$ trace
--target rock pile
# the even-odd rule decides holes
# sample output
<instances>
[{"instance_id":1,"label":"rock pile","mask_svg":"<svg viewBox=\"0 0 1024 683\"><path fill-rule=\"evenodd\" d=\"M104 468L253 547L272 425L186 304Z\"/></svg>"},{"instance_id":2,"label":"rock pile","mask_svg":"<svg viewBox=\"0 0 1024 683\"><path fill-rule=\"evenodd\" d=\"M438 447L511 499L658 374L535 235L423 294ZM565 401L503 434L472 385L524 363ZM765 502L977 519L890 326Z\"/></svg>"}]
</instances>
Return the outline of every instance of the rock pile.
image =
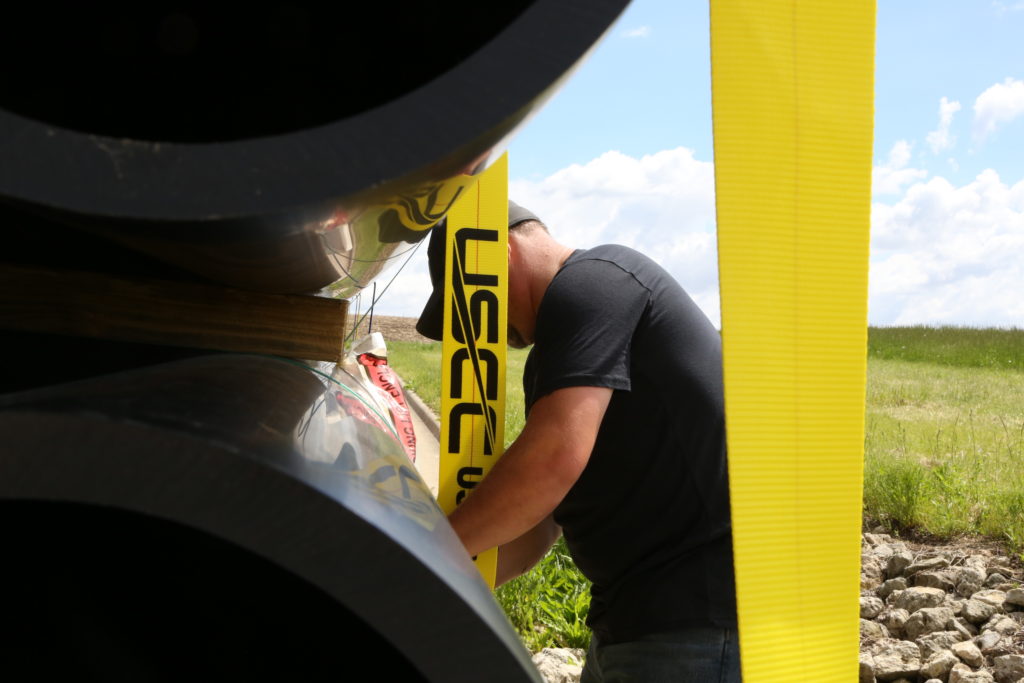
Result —
<instances>
[{"instance_id":1,"label":"rock pile","mask_svg":"<svg viewBox=\"0 0 1024 683\"><path fill-rule=\"evenodd\" d=\"M860 683L896 681L902 683L1024 683L1024 590L1021 586L1021 573L1010 559L981 549L912 550L907 544L881 532L863 534L860 611Z\"/></svg>"},{"instance_id":2,"label":"rock pile","mask_svg":"<svg viewBox=\"0 0 1024 683\"><path fill-rule=\"evenodd\" d=\"M533 655L532 661L538 669L546 683L579 683L582 672L582 667L586 653L583 649L565 648L544 648L543 650Z\"/></svg>"},{"instance_id":3,"label":"rock pile","mask_svg":"<svg viewBox=\"0 0 1024 683\"><path fill-rule=\"evenodd\" d=\"M860 617L860 683L1024 683L1024 589L1020 564L982 547L962 546L927 547L903 542L883 533L865 533L862 542ZM578 681L585 652L581 650L546 650L533 657L547 683L574 683Z\"/></svg>"}]
</instances>

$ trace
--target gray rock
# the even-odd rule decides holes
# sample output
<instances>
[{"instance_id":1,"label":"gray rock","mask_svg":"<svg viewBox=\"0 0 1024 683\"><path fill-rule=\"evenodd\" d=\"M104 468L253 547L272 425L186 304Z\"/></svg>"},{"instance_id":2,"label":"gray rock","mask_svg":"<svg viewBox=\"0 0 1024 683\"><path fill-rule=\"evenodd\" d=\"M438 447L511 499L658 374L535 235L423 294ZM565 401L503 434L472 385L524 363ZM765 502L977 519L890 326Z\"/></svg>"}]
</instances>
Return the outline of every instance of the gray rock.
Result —
<instances>
[{"instance_id":1,"label":"gray rock","mask_svg":"<svg viewBox=\"0 0 1024 683\"><path fill-rule=\"evenodd\" d=\"M997 608L986 602L973 599L966 600L962 612L962 617L972 624L980 624L986 622L997 612Z\"/></svg>"},{"instance_id":2,"label":"gray rock","mask_svg":"<svg viewBox=\"0 0 1024 683\"><path fill-rule=\"evenodd\" d=\"M931 587L940 589L946 592L952 592L957 587L951 574L943 571L922 571L913 577L915 586Z\"/></svg>"},{"instance_id":3,"label":"gray rock","mask_svg":"<svg viewBox=\"0 0 1024 683\"><path fill-rule=\"evenodd\" d=\"M964 566L974 569L982 573L983 577L987 575L988 558L981 555L973 555L968 557L964 561Z\"/></svg>"},{"instance_id":4,"label":"gray rock","mask_svg":"<svg viewBox=\"0 0 1024 683\"><path fill-rule=\"evenodd\" d=\"M1024 678L1024 655L1014 654L994 657L993 664L993 670L995 678L999 683L1016 683L1022 678Z\"/></svg>"},{"instance_id":5,"label":"gray rock","mask_svg":"<svg viewBox=\"0 0 1024 683\"><path fill-rule=\"evenodd\" d=\"M941 556L916 561L904 569L903 576L911 576L919 572L930 571L946 568L950 564L948 559Z\"/></svg>"},{"instance_id":6,"label":"gray rock","mask_svg":"<svg viewBox=\"0 0 1024 683\"><path fill-rule=\"evenodd\" d=\"M869 653L861 652L859 658L859 674L858 683L875 683L876 679L874 673L874 665L873 658Z\"/></svg>"},{"instance_id":7,"label":"gray rock","mask_svg":"<svg viewBox=\"0 0 1024 683\"><path fill-rule=\"evenodd\" d=\"M983 589L983 585L979 583L963 581L957 586L956 591L961 597L969 598Z\"/></svg>"},{"instance_id":8,"label":"gray rock","mask_svg":"<svg viewBox=\"0 0 1024 683\"><path fill-rule=\"evenodd\" d=\"M1024 607L1024 589L1020 588L1015 588L1007 591L1005 602L1009 605Z\"/></svg>"},{"instance_id":9,"label":"gray rock","mask_svg":"<svg viewBox=\"0 0 1024 683\"><path fill-rule=\"evenodd\" d=\"M875 533L863 533L863 539L869 546L876 547L883 545L888 545L892 540L890 535L882 533L877 534Z\"/></svg>"},{"instance_id":10,"label":"gray rock","mask_svg":"<svg viewBox=\"0 0 1024 683\"><path fill-rule=\"evenodd\" d=\"M972 640L984 654L989 654L998 648L1002 639L1002 635L994 631L988 631L978 636Z\"/></svg>"},{"instance_id":11,"label":"gray rock","mask_svg":"<svg viewBox=\"0 0 1024 683\"><path fill-rule=\"evenodd\" d=\"M889 579L882 583L876 590L876 595L883 600L889 597L890 594L897 590L904 590L908 588L908 583L906 579L902 577L898 577L893 579Z\"/></svg>"},{"instance_id":12,"label":"gray rock","mask_svg":"<svg viewBox=\"0 0 1024 683\"><path fill-rule=\"evenodd\" d=\"M999 572L993 572L995 573L990 573L984 584L987 587L993 588L1001 584L1008 582L1007 576Z\"/></svg>"},{"instance_id":13,"label":"gray rock","mask_svg":"<svg viewBox=\"0 0 1024 683\"><path fill-rule=\"evenodd\" d=\"M561 648L546 648L532 656L532 660L546 683L579 683L585 656L585 651L581 649Z\"/></svg>"},{"instance_id":14,"label":"gray rock","mask_svg":"<svg viewBox=\"0 0 1024 683\"><path fill-rule=\"evenodd\" d=\"M1016 621L1020 625L1024 625L1024 612L1018 611L1010 612L1006 615Z\"/></svg>"},{"instance_id":15,"label":"gray rock","mask_svg":"<svg viewBox=\"0 0 1024 683\"><path fill-rule=\"evenodd\" d=\"M1020 626L1014 619L1002 614L996 614L980 628L982 632L993 631L1000 633L1002 635L1013 635L1019 630Z\"/></svg>"},{"instance_id":16,"label":"gray rock","mask_svg":"<svg viewBox=\"0 0 1024 683\"><path fill-rule=\"evenodd\" d=\"M894 681L900 678L916 678L921 665L919 648L914 644L906 641L891 639L886 639L877 642L872 646L871 653L873 657L875 677L880 681Z\"/></svg>"},{"instance_id":17,"label":"gray rock","mask_svg":"<svg viewBox=\"0 0 1024 683\"><path fill-rule=\"evenodd\" d=\"M890 638L890 634L885 626L877 622L861 618L860 621L860 638L862 643L866 641L873 641Z\"/></svg>"},{"instance_id":18,"label":"gray rock","mask_svg":"<svg viewBox=\"0 0 1024 683\"><path fill-rule=\"evenodd\" d=\"M994 680L991 674L984 670L974 671L965 664L961 663L956 665L951 669L948 681L951 683L992 683Z\"/></svg>"},{"instance_id":19,"label":"gray rock","mask_svg":"<svg viewBox=\"0 0 1024 683\"><path fill-rule=\"evenodd\" d=\"M958 572L959 576L958 584L963 582L978 584L983 584L988 575L983 567L979 569L974 567L964 566L959 568Z\"/></svg>"},{"instance_id":20,"label":"gray rock","mask_svg":"<svg viewBox=\"0 0 1024 683\"><path fill-rule=\"evenodd\" d=\"M886 566L885 573L887 578L895 578L904 575L904 570L912 564L913 560L912 554L908 550L903 549L895 551L888 559Z\"/></svg>"},{"instance_id":21,"label":"gray rock","mask_svg":"<svg viewBox=\"0 0 1024 683\"><path fill-rule=\"evenodd\" d=\"M955 643L950 649L953 653L960 659L969 665L976 668L981 666L984 662L984 658L981 652L973 642L969 641Z\"/></svg>"},{"instance_id":22,"label":"gray rock","mask_svg":"<svg viewBox=\"0 0 1024 683\"><path fill-rule=\"evenodd\" d=\"M937 607L943 604L946 597L945 592L940 589L925 587L913 587L902 591L893 593L894 598L893 606L900 608L906 609L912 614L918 610L924 608Z\"/></svg>"},{"instance_id":23,"label":"gray rock","mask_svg":"<svg viewBox=\"0 0 1024 683\"><path fill-rule=\"evenodd\" d=\"M885 578L884 561L875 556L862 554L861 563L861 590L870 590L875 588L880 585Z\"/></svg>"},{"instance_id":24,"label":"gray rock","mask_svg":"<svg viewBox=\"0 0 1024 683\"><path fill-rule=\"evenodd\" d=\"M1003 608L1006 597L1006 593L1003 591L990 589L988 590L982 590L972 595L972 599L979 600L989 603L1001 611Z\"/></svg>"},{"instance_id":25,"label":"gray rock","mask_svg":"<svg viewBox=\"0 0 1024 683\"><path fill-rule=\"evenodd\" d=\"M943 650L929 657L926 662L921 666L920 674L927 677L943 679L947 678L952 667L960 662L959 658L949 650Z\"/></svg>"},{"instance_id":26,"label":"gray rock","mask_svg":"<svg viewBox=\"0 0 1024 683\"><path fill-rule=\"evenodd\" d=\"M882 600L876 597L870 596L862 596L860 599L860 617L866 619L873 619L879 615L884 608L884 604Z\"/></svg>"},{"instance_id":27,"label":"gray rock","mask_svg":"<svg viewBox=\"0 0 1024 683\"><path fill-rule=\"evenodd\" d=\"M887 608L877 617L877 621L886 627L892 637L902 638L905 632L904 627L910 615L907 610L899 608Z\"/></svg>"},{"instance_id":28,"label":"gray rock","mask_svg":"<svg viewBox=\"0 0 1024 683\"><path fill-rule=\"evenodd\" d=\"M1012 642L997 632L993 631L989 631L978 636L974 641L984 655L989 659L1000 656L1016 653Z\"/></svg>"},{"instance_id":29,"label":"gray rock","mask_svg":"<svg viewBox=\"0 0 1024 683\"><path fill-rule=\"evenodd\" d=\"M987 573L989 577L996 573L1002 574L1007 577L1012 576L1013 572L1012 568L1009 565L1009 559L1004 557L997 558L994 558L987 568Z\"/></svg>"},{"instance_id":30,"label":"gray rock","mask_svg":"<svg viewBox=\"0 0 1024 683\"><path fill-rule=\"evenodd\" d=\"M940 679L931 678L924 682L927 683L945 683Z\"/></svg>"},{"instance_id":31,"label":"gray rock","mask_svg":"<svg viewBox=\"0 0 1024 683\"><path fill-rule=\"evenodd\" d=\"M962 635L955 631L941 631L924 635L920 637L915 641L921 651L922 659L927 659L942 651L951 649L953 645L960 643L963 639Z\"/></svg>"},{"instance_id":32,"label":"gray rock","mask_svg":"<svg viewBox=\"0 0 1024 683\"><path fill-rule=\"evenodd\" d=\"M871 553L884 562L887 562L888 558L897 552L898 548L894 544L888 543L883 543L871 549Z\"/></svg>"},{"instance_id":33,"label":"gray rock","mask_svg":"<svg viewBox=\"0 0 1024 683\"><path fill-rule=\"evenodd\" d=\"M979 629L975 626L961 617L955 617L951 625L953 629L964 635L965 639L971 639L979 634Z\"/></svg>"},{"instance_id":34,"label":"gray rock","mask_svg":"<svg viewBox=\"0 0 1024 683\"><path fill-rule=\"evenodd\" d=\"M953 611L947 607L927 607L912 613L903 627L907 638L915 640L921 636L939 631L944 631L946 627L954 618Z\"/></svg>"}]
</instances>

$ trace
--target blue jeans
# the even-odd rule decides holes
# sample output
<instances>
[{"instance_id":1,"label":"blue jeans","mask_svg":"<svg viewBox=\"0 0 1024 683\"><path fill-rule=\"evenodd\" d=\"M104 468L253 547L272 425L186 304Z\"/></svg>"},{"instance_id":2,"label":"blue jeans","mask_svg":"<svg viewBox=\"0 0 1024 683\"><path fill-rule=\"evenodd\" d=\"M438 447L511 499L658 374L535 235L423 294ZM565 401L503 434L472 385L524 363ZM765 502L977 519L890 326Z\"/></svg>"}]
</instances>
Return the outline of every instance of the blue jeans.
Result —
<instances>
[{"instance_id":1,"label":"blue jeans","mask_svg":"<svg viewBox=\"0 0 1024 683\"><path fill-rule=\"evenodd\" d=\"M741 682L738 636L735 629L706 628L694 628L648 635L633 641L604 645L599 644L597 636L592 637L580 683L737 683Z\"/></svg>"}]
</instances>

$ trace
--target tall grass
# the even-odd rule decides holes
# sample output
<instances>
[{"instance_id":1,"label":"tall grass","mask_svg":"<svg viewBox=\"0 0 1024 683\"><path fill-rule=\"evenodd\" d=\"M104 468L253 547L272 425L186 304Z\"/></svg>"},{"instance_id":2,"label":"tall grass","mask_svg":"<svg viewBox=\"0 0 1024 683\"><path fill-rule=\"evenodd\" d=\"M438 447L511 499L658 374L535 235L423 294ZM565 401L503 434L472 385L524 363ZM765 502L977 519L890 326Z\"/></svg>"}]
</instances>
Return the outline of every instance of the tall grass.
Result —
<instances>
[{"instance_id":1,"label":"tall grass","mask_svg":"<svg viewBox=\"0 0 1024 683\"><path fill-rule=\"evenodd\" d=\"M917 327L870 330L866 417L864 503L865 515L895 528L914 527L939 535L980 534L1003 540L1013 552L1024 553L1024 373L1019 372L1024 354L1024 331Z\"/></svg>"},{"instance_id":2,"label":"tall grass","mask_svg":"<svg viewBox=\"0 0 1024 683\"><path fill-rule=\"evenodd\" d=\"M393 366L407 387L412 389L439 416L441 408L441 342L425 343L388 341L389 364ZM506 370L506 400L504 441L506 449L522 429L525 422L525 409L522 385L522 377L528 350L510 348L507 355Z\"/></svg>"},{"instance_id":3,"label":"tall grass","mask_svg":"<svg viewBox=\"0 0 1024 683\"><path fill-rule=\"evenodd\" d=\"M868 330L869 357L883 359L933 363L950 366L1024 371L1024 329L974 328L945 326L941 327L908 326L904 327L873 327Z\"/></svg>"},{"instance_id":4,"label":"tall grass","mask_svg":"<svg viewBox=\"0 0 1024 683\"><path fill-rule=\"evenodd\" d=\"M498 588L494 594L528 649L533 653L547 647L588 647L590 633L585 624L590 602L589 583L571 560L564 542L561 538L547 555L530 571ZM440 413L441 371L441 344L388 342L389 360L407 387L412 388L435 413ZM509 348L506 369L506 419L504 440L506 449L520 432L525 422L525 410L522 386L522 375L528 351Z\"/></svg>"},{"instance_id":5,"label":"tall grass","mask_svg":"<svg viewBox=\"0 0 1024 683\"><path fill-rule=\"evenodd\" d=\"M917 528L941 535L980 534L1005 541L1012 552L1024 551L1024 330L908 327L869 329L865 454L864 515L896 529ZM496 596L528 647L534 651L546 646L586 646L589 634L583 623L589 606L588 584L569 559L563 543L559 543L532 572L501 587ZM400 375L437 412L440 407L440 344L390 343L392 362ZM526 352L510 350L505 442L510 444L524 422L521 375Z\"/></svg>"}]
</instances>

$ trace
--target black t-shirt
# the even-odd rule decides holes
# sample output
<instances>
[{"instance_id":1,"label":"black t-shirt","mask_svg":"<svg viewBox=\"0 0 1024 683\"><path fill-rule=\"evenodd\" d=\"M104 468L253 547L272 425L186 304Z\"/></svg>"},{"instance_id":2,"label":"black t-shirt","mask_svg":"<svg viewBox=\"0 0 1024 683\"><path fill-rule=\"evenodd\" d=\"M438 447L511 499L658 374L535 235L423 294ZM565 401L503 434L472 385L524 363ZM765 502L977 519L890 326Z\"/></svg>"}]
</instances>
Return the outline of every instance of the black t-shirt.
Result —
<instances>
[{"instance_id":1,"label":"black t-shirt","mask_svg":"<svg viewBox=\"0 0 1024 683\"><path fill-rule=\"evenodd\" d=\"M534 343L523 374L527 413L537 399L565 386L599 386L614 389L590 459L580 478L554 512L576 564L593 583L589 625L604 643L630 640L649 633L687 627L736 625L736 616L726 455L720 335L676 281L652 260L627 247L608 245L573 253L547 288L538 312Z\"/></svg>"}]
</instances>

